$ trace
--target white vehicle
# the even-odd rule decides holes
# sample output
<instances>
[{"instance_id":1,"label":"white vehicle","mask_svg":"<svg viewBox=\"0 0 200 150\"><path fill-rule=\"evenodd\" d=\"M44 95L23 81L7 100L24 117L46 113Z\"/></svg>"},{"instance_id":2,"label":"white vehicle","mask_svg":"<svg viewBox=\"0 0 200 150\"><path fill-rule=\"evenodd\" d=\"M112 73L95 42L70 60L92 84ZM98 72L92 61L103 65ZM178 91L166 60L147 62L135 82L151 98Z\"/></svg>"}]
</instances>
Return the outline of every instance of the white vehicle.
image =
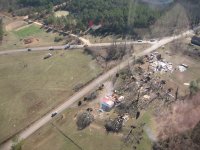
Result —
<instances>
[{"instance_id":1,"label":"white vehicle","mask_svg":"<svg viewBox=\"0 0 200 150\"><path fill-rule=\"evenodd\" d=\"M65 50L70 48L70 45L68 44L64 46L64 48Z\"/></svg>"}]
</instances>

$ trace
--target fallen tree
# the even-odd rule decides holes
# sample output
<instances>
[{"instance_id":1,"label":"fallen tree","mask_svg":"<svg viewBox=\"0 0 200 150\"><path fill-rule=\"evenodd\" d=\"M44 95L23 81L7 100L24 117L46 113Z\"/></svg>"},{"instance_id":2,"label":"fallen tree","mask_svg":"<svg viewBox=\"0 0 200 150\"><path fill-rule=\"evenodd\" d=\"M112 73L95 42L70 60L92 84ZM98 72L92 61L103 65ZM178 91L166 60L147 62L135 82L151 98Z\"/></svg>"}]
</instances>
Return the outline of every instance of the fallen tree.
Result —
<instances>
[{"instance_id":1,"label":"fallen tree","mask_svg":"<svg viewBox=\"0 0 200 150\"><path fill-rule=\"evenodd\" d=\"M116 133L120 131L122 128L123 122L123 118L120 116L114 119L115 120L110 120L106 121L105 127L107 132L116 132Z\"/></svg>"},{"instance_id":2,"label":"fallen tree","mask_svg":"<svg viewBox=\"0 0 200 150\"><path fill-rule=\"evenodd\" d=\"M78 130L81 130L85 128L91 124L94 120L94 116L89 112L91 111L86 111L88 112L83 112L82 114L78 115L76 125L77 123Z\"/></svg>"}]
</instances>

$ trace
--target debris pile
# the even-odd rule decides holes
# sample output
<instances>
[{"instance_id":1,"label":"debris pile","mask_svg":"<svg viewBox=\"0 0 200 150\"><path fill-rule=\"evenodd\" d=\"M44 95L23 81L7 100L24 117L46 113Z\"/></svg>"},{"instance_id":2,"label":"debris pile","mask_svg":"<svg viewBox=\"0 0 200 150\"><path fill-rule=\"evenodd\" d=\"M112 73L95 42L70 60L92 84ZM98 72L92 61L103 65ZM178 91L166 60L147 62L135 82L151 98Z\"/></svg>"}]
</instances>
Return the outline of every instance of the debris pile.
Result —
<instances>
[{"instance_id":1,"label":"debris pile","mask_svg":"<svg viewBox=\"0 0 200 150\"><path fill-rule=\"evenodd\" d=\"M171 62L167 62L166 60L162 59L161 54L158 53L158 52L154 52L150 54L150 56L147 55L146 58L147 58L147 62L149 62L151 67L154 72L159 72L163 73L168 72L168 71L173 72L173 67Z\"/></svg>"},{"instance_id":2,"label":"debris pile","mask_svg":"<svg viewBox=\"0 0 200 150\"><path fill-rule=\"evenodd\" d=\"M186 71L188 67L188 65L184 64L182 64L178 66L179 71L182 72Z\"/></svg>"},{"instance_id":3,"label":"debris pile","mask_svg":"<svg viewBox=\"0 0 200 150\"><path fill-rule=\"evenodd\" d=\"M77 122L76 123L79 131L80 130L81 130L85 128L91 124L94 120L94 116L89 112L91 111L88 111L84 112L77 117Z\"/></svg>"},{"instance_id":4,"label":"debris pile","mask_svg":"<svg viewBox=\"0 0 200 150\"><path fill-rule=\"evenodd\" d=\"M106 121L105 127L107 132L118 132L122 129L123 123L123 116L119 116L113 120L110 120Z\"/></svg>"}]
</instances>

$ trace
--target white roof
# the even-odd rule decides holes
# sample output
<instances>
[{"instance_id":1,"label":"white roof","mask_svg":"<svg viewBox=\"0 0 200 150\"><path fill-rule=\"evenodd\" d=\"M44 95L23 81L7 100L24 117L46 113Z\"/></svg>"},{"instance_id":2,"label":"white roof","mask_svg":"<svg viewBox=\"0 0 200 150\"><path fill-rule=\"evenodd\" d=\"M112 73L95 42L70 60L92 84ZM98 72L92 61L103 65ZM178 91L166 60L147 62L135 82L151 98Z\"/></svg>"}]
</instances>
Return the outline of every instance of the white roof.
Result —
<instances>
[{"instance_id":1,"label":"white roof","mask_svg":"<svg viewBox=\"0 0 200 150\"><path fill-rule=\"evenodd\" d=\"M110 106L114 106L114 102L112 101L107 101L106 103Z\"/></svg>"}]
</instances>

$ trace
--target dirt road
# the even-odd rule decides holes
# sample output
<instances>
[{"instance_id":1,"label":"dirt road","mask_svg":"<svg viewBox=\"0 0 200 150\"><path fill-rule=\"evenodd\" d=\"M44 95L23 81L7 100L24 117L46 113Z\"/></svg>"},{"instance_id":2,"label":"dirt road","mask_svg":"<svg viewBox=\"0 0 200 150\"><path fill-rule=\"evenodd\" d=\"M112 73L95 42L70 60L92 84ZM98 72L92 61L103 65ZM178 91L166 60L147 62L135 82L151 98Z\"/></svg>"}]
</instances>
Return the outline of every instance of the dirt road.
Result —
<instances>
[{"instance_id":1,"label":"dirt road","mask_svg":"<svg viewBox=\"0 0 200 150\"><path fill-rule=\"evenodd\" d=\"M28 49L31 49L33 51L42 51L49 50L50 47L53 47L55 51L56 50L61 50L65 48L67 46L65 45L53 46L49 45L51 46L46 47L48 46L44 47L33 47ZM114 44L118 45L122 45L126 43L126 45L133 44L144 44L148 43L153 45L154 44L158 41L153 42L147 41L137 42L139 41L130 41L128 42L118 42ZM13 53L20 52L26 52L28 48L23 48L21 49L16 49L10 50L0 51L0 55ZM113 45L113 43L97 43L93 44L89 43L89 40L86 45L88 45L88 47L105 47ZM70 48L67 49L79 49L84 47L84 45L70 45Z\"/></svg>"},{"instance_id":2,"label":"dirt road","mask_svg":"<svg viewBox=\"0 0 200 150\"><path fill-rule=\"evenodd\" d=\"M85 87L68 99L62 104L52 111L47 114L37 121L29 126L29 127L20 132L18 135L19 140L25 139L51 120L52 120L51 115L53 112L57 112L59 114L85 95L97 87L111 76L116 74L119 70L126 67L130 63L133 61L132 56L122 62L118 65L102 75L97 78L88 85ZM176 36L165 38L157 42L149 48L148 48L142 52L134 55L136 56L136 57L148 54L149 53L166 44L172 41L180 38L185 36L193 34L193 32L194 31L190 30L188 31ZM0 149L3 150L10 150L11 147L13 143L12 144L12 140L8 140L0 146Z\"/></svg>"}]
</instances>

